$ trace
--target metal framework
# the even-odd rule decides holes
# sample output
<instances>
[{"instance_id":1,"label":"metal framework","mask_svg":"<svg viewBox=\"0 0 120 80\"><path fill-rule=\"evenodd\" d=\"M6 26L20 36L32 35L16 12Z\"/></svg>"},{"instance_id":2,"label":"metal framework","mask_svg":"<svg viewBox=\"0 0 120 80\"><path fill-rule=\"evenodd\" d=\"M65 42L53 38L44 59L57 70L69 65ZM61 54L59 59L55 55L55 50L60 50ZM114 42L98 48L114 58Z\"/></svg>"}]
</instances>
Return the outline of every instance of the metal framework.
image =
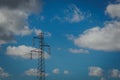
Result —
<instances>
[{"instance_id":1,"label":"metal framework","mask_svg":"<svg viewBox=\"0 0 120 80\"><path fill-rule=\"evenodd\" d=\"M31 50L31 57L32 59L32 54L35 52L39 53L38 54L38 60L37 73L38 75L37 76L38 80L45 80L45 53L44 48L47 47L48 49L49 50L50 50L50 46L44 43L44 33L41 33L37 36L33 37L33 44L36 45L34 43L35 39L38 39L39 42L37 43L39 43L38 46L40 48L34 49L36 50ZM49 53L49 52L48 51L48 53Z\"/></svg>"}]
</instances>

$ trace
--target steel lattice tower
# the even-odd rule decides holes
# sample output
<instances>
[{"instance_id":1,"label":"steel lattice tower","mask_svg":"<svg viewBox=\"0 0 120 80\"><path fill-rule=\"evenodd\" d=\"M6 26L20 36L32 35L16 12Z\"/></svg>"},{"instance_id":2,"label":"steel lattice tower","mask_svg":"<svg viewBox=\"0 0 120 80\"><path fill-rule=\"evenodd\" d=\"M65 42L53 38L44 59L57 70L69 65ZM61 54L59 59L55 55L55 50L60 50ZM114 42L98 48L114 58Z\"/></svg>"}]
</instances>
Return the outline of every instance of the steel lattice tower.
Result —
<instances>
[{"instance_id":1,"label":"steel lattice tower","mask_svg":"<svg viewBox=\"0 0 120 80\"><path fill-rule=\"evenodd\" d=\"M49 50L50 48L50 46L45 44L44 41L44 33L41 33L37 36L33 37L33 41L36 39L38 39L39 43L38 41L39 44L37 45L40 47L34 50L31 50L31 59L32 57L33 52L37 52L38 54L38 60L37 73L38 75L37 76L38 80L45 80L45 53L44 48L47 47L48 47ZM34 42L33 43L34 45Z\"/></svg>"}]
</instances>

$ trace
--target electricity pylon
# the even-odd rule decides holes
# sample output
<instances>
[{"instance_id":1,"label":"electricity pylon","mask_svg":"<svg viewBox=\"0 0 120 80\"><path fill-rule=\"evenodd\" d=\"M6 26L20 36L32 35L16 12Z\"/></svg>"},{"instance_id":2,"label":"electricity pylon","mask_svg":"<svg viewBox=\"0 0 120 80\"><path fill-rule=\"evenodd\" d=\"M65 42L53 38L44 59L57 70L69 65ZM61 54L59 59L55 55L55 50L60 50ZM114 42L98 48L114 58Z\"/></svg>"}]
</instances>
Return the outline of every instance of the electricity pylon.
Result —
<instances>
[{"instance_id":1,"label":"electricity pylon","mask_svg":"<svg viewBox=\"0 0 120 80\"><path fill-rule=\"evenodd\" d=\"M31 59L34 52L37 53L38 53L38 61L37 72L37 76L38 80L45 80L45 50L44 52L45 47L47 47L49 51L48 53L50 53L50 46L44 43L44 33L41 32L38 36L33 37L33 45L35 45L35 42L34 42L36 38L38 41L38 48L37 49L31 50Z\"/></svg>"}]
</instances>

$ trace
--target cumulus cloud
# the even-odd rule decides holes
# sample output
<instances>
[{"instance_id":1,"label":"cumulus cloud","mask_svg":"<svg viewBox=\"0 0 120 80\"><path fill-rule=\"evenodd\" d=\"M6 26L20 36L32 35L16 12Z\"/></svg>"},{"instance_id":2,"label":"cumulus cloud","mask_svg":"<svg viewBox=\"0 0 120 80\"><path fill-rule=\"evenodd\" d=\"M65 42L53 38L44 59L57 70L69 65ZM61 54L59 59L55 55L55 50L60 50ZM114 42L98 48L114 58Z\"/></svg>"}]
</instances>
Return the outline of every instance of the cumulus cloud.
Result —
<instances>
[{"instance_id":1,"label":"cumulus cloud","mask_svg":"<svg viewBox=\"0 0 120 80\"><path fill-rule=\"evenodd\" d=\"M40 29L34 29L34 31L37 36L41 34L39 33L42 33L43 31ZM53 35L49 32L44 32L44 37L45 36L46 37L51 37Z\"/></svg>"},{"instance_id":2,"label":"cumulus cloud","mask_svg":"<svg viewBox=\"0 0 120 80\"><path fill-rule=\"evenodd\" d=\"M56 68L51 71L55 74L58 74L63 71L59 71L61 70L58 68ZM64 70L63 73L64 74L66 75L70 73L68 70Z\"/></svg>"},{"instance_id":3,"label":"cumulus cloud","mask_svg":"<svg viewBox=\"0 0 120 80\"><path fill-rule=\"evenodd\" d=\"M120 49L120 34L119 36L120 32L120 20L119 22L120 16L120 3L118 3L116 4L110 4L106 7L106 11L104 12L109 15L110 15L110 17L117 19L112 21L106 22L104 22L104 26L103 27L97 26L90 29L88 29L78 36L78 38L71 39L74 41L74 44L80 47L89 48L97 50L112 51L119 51ZM120 1L118 0L117 0L117 2Z\"/></svg>"},{"instance_id":4,"label":"cumulus cloud","mask_svg":"<svg viewBox=\"0 0 120 80\"><path fill-rule=\"evenodd\" d=\"M9 74L6 72L4 70L1 66L0 68L0 78L4 78L9 77Z\"/></svg>"},{"instance_id":5,"label":"cumulus cloud","mask_svg":"<svg viewBox=\"0 0 120 80\"><path fill-rule=\"evenodd\" d=\"M38 8L39 3L36 2L36 0L18 0L20 1L14 0L8 0L10 1L6 0L0 0L0 7L4 7L12 9L20 8L26 10L33 10L37 8Z\"/></svg>"},{"instance_id":6,"label":"cumulus cloud","mask_svg":"<svg viewBox=\"0 0 120 80\"><path fill-rule=\"evenodd\" d=\"M0 44L4 44L10 42L14 40L14 36L17 35L18 35L24 36L29 34L33 31L28 27L27 19L29 15L33 12L37 11L38 10L38 6L40 5L38 1L39 0L18 0L20 1L16 0L0 0L0 19L1 17L0 24Z\"/></svg>"},{"instance_id":7,"label":"cumulus cloud","mask_svg":"<svg viewBox=\"0 0 120 80\"><path fill-rule=\"evenodd\" d=\"M23 35L21 36L27 35L31 33L31 31L28 26L25 25L27 25L26 21L27 17L27 14L25 12L18 10L14 10L4 9L0 9L0 18L1 16L0 25L0 44L3 44L9 42L7 41L12 41L14 39L14 35Z\"/></svg>"},{"instance_id":8,"label":"cumulus cloud","mask_svg":"<svg viewBox=\"0 0 120 80\"><path fill-rule=\"evenodd\" d=\"M17 47L13 46L8 46L7 49L7 55L20 57L25 58L31 58L29 57L31 56L26 54L30 54L31 50L34 50L35 48L23 45Z\"/></svg>"},{"instance_id":9,"label":"cumulus cloud","mask_svg":"<svg viewBox=\"0 0 120 80\"><path fill-rule=\"evenodd\" d=\"M120 34L119 36L120 32L120 22L118 21L113 21L105 23L105 26L103 28L97 27L92 28L85 31L84 32L84 33L79 36L80 37L74 39L75 46L76 45L80 47L84 47L93 49L98 50L112 51L116 50L120 50Z\"/></svg>"},{"instance_id":10,"label":"cumulus cloud","mask_svg":"<svg viewBox=\"0 0 120 80\"><path fill-rule=\"evenodd\" d=\"M34 31L36 35L40 35L41 32L42 34L42 30L38 29L34 29Z\"/></svg>"},{"instance_id":11,"label":"cumulus cloud","mask_svg":"<svg viewBox=\"0 0 120 80\"><path fill-rule=\"evenodd\" d=\"M120 3L118 4L109 4L107 7L105 12L111 16L109 17L116 18L114 17L120 18Z\"/></svg>"},{"instance_id":12,"label":"cumulus cloud","mask_svg":"<svg viewBox=\"0 0 120 80\"><path fill-rule=\"evenodd\" d=\"M110 69L110 70L103 73L103 71L106 71L101 68L96 66L92 66L88 68L89 70L88 75L91 76L96 77L100 77L100 80L107 80L108 78L111 79L117 79L115 78L120 79L120 70L118 69ZM104 73L108 73L109 74L104 74Z\"/></svg>"},{"instance_id":13,"label":"cumulus cloud","mask_svg":"<svg viewBox=\"0 0 120 80\"><path fill-rule=\"evenodd\" d=\"M110 72L110 76L114 78L120 78L120 70L116 69L112 69Z\"/></svg>"},{"instance_id":14,"label":"cumulus cloud","mask_svg":"<svg viewBox=\"0 0 120 80\"><path fill-rule=\"evenodd\" d=\"M8 46L7 49L7 55L18 57L27 58L31 58L31 55L33 59L39 58L38 57L38 53L36 52L32 52L32 56L31 54L31 50L35 50L40 52L40 50L38 50L35 48L29 46L21 45L17 47L13 46ZM45 59L51 58L50 57L45 51L44 55Z\"/></svg>"},{"instance_id":15,"label":"cumulus cloud","mask_svg":"<svg viewBox=\"0 0 120 80\"><path fill-rule=\"evenodd\" d=\"M26 75L29 76L41 76L37 69L33 68L30 69L26 71L25 72ZM42 73L42 75L48 76L48 74L46 73Z\"/></svg>"},{"instance_id":16,"label":"cumulus cloud","mask_svg":"<svg viewBox=\"0 0 120 80\"><path fill-rule=\"evenodd\" d=\"M94 66L90 66L92 67L89 67L89 76L93 76L100 77L103 75L103 71L102 68Z\"/></svg>"},{"instance_id":17,"label":"cumulus cloud","mask_svg":"<svg viewBox=\"0 0 120 80\"><path fill-rule=\"evenodd\" d=\"M89 53L89 51L84 49L77 49L69 48L69 52L73 53L77 53L75 54L80 53Z\"/></svg>"},{"instance_id":18,"label":"cumulus cloud","mask_svg":"<svg viewBox=\"0 0 120 80\"><path fill-rule=\"evenodd\" d=\"M60 72L61 71L57 68L55 68L55 70L54 68L52 72L55 74L59 74Z\"/></svg>"}]
</instances>

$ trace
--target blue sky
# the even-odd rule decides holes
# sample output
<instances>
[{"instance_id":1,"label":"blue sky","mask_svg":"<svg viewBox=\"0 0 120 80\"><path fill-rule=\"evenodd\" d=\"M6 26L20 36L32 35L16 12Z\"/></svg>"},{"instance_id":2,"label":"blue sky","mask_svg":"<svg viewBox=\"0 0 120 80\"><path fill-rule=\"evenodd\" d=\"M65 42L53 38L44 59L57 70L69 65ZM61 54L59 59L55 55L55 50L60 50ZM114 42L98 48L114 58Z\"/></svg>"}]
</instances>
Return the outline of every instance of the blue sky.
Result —
<instances>
[{"instance_id":1,"label":"blue sky","mask_svg":"<svg viewBox=\"0 0 120 80\"><path fill-rule=\"evenodd\" d=\"M36 0L22 0L18 1L16 0L12 0L6 1L0 0L0 80L27 80L31 80L36 79L37 73L37 54L33 55L33 60L30 59L29 51L36 48L32 44L32 40L33 36L37 35L41 32L45 32L45 42L51 46L51 55L45 53L46 67L45 66L46 72L46 80L103 80L120 80L120 62L119 64L120 56L120 4L120 0L91 0L93 1L87 0L40 0L42 1Z\"/></svg>"}]
</instances>

